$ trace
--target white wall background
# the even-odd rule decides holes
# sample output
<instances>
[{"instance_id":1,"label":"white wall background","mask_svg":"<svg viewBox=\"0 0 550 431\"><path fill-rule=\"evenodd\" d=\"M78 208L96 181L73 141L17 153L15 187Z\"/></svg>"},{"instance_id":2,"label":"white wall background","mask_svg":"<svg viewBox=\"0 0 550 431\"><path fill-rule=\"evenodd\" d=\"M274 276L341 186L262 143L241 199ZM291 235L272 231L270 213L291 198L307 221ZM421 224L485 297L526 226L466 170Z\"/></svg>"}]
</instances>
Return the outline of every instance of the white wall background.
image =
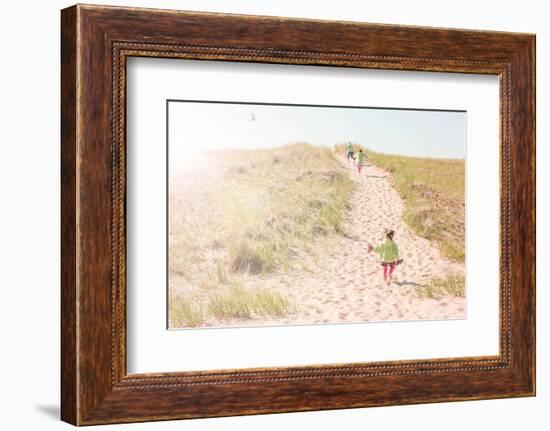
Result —
<instances>
[{"instance_id":1,"label":"white wall background","mask_svg":"<svg viewBox=\"0 0 550 431\"><path fill-rule=\"evenodd\" d=\"M59 422L59 231L59 90L59 10L72 3L64 1L3 2L0 18L2 49L2 64L0 68L0 191L2 196L0 211L0 323L1 333L0 372L0 427L11 430L26 429L54 430L69 429L69 425ZM398 429L406 427L410 430L463 430L487 427L500 430L545 429L550 421L549 316L550 296L544 291L549 276L543 265L547 259L550 231L543 221L550 217L550 197L541 184L550 184L550 170L541 168L550 164L550 151L547 146L549 127L544 119L550 116L549 68L550 32L545 2L533 0L515 1L470 1L445 2L424 0L410 1L364 2L348 0L326 2L298 0L191 0L169 1L137 0L112 2L103 0L99 3L150 7L374 22L383 23L528 32L537 33L537 59L538 221L538 397L531 398L271 415L99 427L95 429L194 430L276 430L288 428L330 430Z\"/></svg>"}]
</instances>

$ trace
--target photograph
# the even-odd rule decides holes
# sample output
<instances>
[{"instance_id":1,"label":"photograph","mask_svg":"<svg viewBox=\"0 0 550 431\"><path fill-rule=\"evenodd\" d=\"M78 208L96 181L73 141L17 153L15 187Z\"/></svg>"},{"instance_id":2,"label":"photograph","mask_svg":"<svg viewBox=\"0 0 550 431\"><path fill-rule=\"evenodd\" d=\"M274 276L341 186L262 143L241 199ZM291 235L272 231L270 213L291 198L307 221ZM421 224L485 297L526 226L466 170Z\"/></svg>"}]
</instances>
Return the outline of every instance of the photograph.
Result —
<instances>
[{"instance_id":1,"label":"photograph","mask_svg":"<svg viewBox=\"0 0 550 431\"><path fill-rule=\"evenodd\" d=\"M21 255L24 265L7 265L9 291L23 296L6 300L5 326L21 355L5 355L15 384L6 386L15 402L4 422L42 429L90 425L170 429L211 427L276 430L294 425L311 429L404 427L429 431L443 423L458 431L475 427L480 414L504 431L538 420L549 401L536 390L549 381L540 376L540 328L547 328L537 302L537 250L544 242L536 223L542 206L535 197L538 181L536 113L546 119L537 93L547 30L541 7L527 4L507 12L496 2L484 8L478 2L453 9L400 1L400 7L374 3L364 7L329 3L323 8L269 1L258 6L189 4L178 11L173 5L123 3L115 5L73 4L36 6L37 13L11 13L31 21L31 33L13 19L5 21L15 48L7 94L13 121L7 121L6 190L17 198L6 206L9 257ZM40 351L31 387L20 379ZM20 44L38 47L40 65ZM44 256L36 255L42 234ZM24 159L12 158L10 151L19 151ZM21 91L29 88L33 103Z\"/></svg>"},{"instance_id":2,"label":"photograph","mask_svg":"<svg viewBox=\"0 0 550 431\"><path fill-rule=\"evenodd\" d=\"M216 101L168 100L166 104L167 150L167 267L168 329L211 328L462 319L466 319L465 245L466 111L384 107L309 105Z\"/></svg>"}]
</instances>

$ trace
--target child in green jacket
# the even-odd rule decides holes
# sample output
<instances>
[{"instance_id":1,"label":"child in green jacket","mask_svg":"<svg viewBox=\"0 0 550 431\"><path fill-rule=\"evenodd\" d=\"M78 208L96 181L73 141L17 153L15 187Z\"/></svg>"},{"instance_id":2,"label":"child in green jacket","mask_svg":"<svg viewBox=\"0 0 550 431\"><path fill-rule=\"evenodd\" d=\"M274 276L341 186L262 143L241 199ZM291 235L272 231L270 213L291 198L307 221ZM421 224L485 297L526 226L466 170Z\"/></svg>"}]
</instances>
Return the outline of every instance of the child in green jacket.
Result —
<instances>
[{"instance_id":1,"label":"child in green jacket","mask_svg":"<svg viewBox=\"0 0 550 431\"><path fill-rule=\"evenodd\" d=\"M369 244L368 251L370 252L373 250L379 254L381 264L383 268L383 272L384 280L388 286L391 284L392 276L396 266L402 262L402 259L399 259L399 254L397 244L393 239L394 235L394 231L390 229L385 229L385 239L383 240L375 247Z\"/></svg>"},{"instance_id":2,"label":"child in green jacket","mask_svg":"<svg viewBox=\"0 0 550 431\"><path fill-rule=\"evenodd\" d=\"M352 143L351 142L348 142L347 146L346 144L347 160L349 165L350 159L353 160L355 159L354 152L354 147Z\"/></svg>"},{"instance_id":3,"label":"child in green jacket","mask_svg":"<svg viewBox=\"0 0 550 431\"><path fill-rule=\"evenodd\" d=\"M360 173L361 173L363 165L363 163L366 158L365 152L364 154L361 148L357 154L356 158L357 172Z\"/></svg>"}]
</instances>

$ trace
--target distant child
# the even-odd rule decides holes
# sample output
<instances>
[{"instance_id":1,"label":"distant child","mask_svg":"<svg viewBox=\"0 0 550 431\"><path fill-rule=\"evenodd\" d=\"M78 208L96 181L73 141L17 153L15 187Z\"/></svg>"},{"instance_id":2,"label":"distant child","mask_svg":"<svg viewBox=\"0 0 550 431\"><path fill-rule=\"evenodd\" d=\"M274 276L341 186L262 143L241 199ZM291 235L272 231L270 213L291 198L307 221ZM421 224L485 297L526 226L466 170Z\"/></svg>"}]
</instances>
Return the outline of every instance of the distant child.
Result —
<instances>
[{"instance_id":1,"label":"distant child","mask_svg":"<svg viewBox=\"0 0 550 431\"><path fill-rule=\"evenodd\" d=\"M355 159L354 154L354 147L352 143L351 142L348 142L347 146L346 144L347 160L349 165L350 159L352 160Z\"/></svg>"},{"instance_id":2,"label":"distant child","mask_svg":"<svg viewBox=\"0 0 550 431\"><path fill-rule=\"evenodd\" d=\"M399 258L399 254L397 245L393 239L394 235L394 231L390 229L385 229L385 239L383 240L375 247L369 244L368 249L369 252L374 251L379 254L381 264L383 268L383 272L384 280L388 286L391 284L392 276L396 266L400 264L403 260Z\"/></svg>"},{"instance_id":3,"label":"distant child","mask_svg":"<svg viewBox=\"0 0 550 431\"><path fill-rule=\"evenodd\" d=\"M360 174L362 170L364 159L365 161L366 157L365 152L364 154L361 148L358 153L356 158L357 172Z\"/></svg>"}]
</instances>

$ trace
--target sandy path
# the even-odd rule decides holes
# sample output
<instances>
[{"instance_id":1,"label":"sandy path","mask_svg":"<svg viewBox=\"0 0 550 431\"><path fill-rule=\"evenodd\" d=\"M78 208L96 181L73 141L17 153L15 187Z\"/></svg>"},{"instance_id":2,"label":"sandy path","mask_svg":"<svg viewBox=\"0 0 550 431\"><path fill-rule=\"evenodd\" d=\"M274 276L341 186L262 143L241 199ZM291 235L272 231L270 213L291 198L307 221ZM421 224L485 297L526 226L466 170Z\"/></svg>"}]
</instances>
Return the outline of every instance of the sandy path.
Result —
<instances>
[{"instance_id":1,"label":"sandy path","mask_svg":"<svg viewBox=\"0 0 550 431\"><path fill-rule=\"evenodd\" d=\"M273 289L295 300L299 311L283 318L256 318L244 321L205 322L207 326L219 326L327 323L334 322L408 320L447 319L465 319L465 298L447 296L437 299L419 298L415 289L431 278L453 271L464 274L464 265L444 258L436 247L429 241L416 235L402 220L403 201L391 184L387 172L369 164L360 175L342 159L342 166L348 170L353 182L350 211L344 224L345 236L339 236L329 244L319 242L319 248L329 250L314 261L310 258L307 264L308 271L296 271L284 274L251 277L245 281L246 285ZM369 242L375 244L382 239L385 226L395 230L395 239L404 262L394 272L394 282L388 288L383 281L382 269L374 253L368 255L367 246Z\"/></svg>"}]
</instances>

